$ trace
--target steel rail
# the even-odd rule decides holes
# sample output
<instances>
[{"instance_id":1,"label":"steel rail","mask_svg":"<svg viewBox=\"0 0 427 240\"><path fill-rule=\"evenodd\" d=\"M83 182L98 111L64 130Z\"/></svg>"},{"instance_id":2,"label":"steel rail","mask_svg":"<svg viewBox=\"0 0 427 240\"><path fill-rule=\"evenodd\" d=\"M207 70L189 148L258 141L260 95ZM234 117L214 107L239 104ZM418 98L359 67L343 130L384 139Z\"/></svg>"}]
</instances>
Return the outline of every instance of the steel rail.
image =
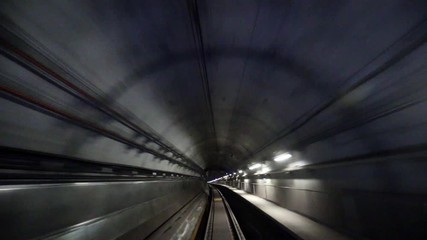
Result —
<instances>
[{"instance_id":1,"label":"steel rail","mask_svg":"<svg viewBox=\"0 0 427 240\"><path fill-rule=\"evenodd\" d=\"M211 195L215 190L219 195L221 199L221 200L219 204L223 204L227 218L227 224L231 235L231 239L238 240L246 240L246 239L234 214L233 211L224 196L219 189L216 188L211 186ZM215 208L215 202L214 197L212 197L210 211L206 229L205 236L204 240L210 240L215 239L214 224L215 214L214 216Z\"/></svg>"}]
</instances>

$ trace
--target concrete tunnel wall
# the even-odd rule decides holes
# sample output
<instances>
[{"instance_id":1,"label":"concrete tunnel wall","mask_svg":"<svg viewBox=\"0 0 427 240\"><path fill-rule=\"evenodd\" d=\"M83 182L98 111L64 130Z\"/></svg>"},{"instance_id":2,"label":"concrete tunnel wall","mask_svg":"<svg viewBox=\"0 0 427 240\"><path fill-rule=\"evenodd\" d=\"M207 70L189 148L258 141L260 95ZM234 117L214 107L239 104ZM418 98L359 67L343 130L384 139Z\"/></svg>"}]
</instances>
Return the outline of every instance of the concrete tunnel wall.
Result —
<instances>
[{"instance_id":1,"label":"concrete tunnel wall","mask_svg":"<svg viewBox=\"0 0 427 240\"><path fill-rule=\"evenodd\" d=\"M410 234L424 236L427 194L426 164L427 106L426 102L427 8L425 1L288 1L172 1L46 1L46 5L33 1L2 1L0 5L1 25L0 88L0 146L8 148L33 151L90 162L133 167L151 172L163 171L188 177L174 182L147 183L126 188L124 196L139 193L143 196L179 200L176 204L169 201L162 207L174 209L205 187L201 179L189 179L207 174L213 178L242 169L248 173L246 182L242 180L244 189L352 236L362 239L403 239ZM0 196L2 216L9 216L8 234L18 238L20 223L27 222L28 233L38 236L111 213L135 204L148 204L147 214L160 209L144 198L123 203L116 185L107 186L91 186L93 191L85 193L83 185L64 185L47 189L37 185L25 189L1 186ZM35 205L39 215L55 218L44 210L45 202L53 202L55 209L75 210L77 214L66 215L57 225L40 223L30 213L28 205ZM271 169L270 174L257 176L246 168L257 161ZM96 200L90 210L76 203L90 192ZM276 163L271 159L283 152L292 152L293 158L283 163ZM81 232L102 233L94 226ZM56 202L49 199L50 193L55 194ZM161 147L153 139L166 144ZM148 153L145 148L153 150L156 154Z\"/></svg>"},{"instance_id":2,"label":"concrete tunnel wall","mask_svg":"<svg viewBox=\"0 0 427 240\"><path fill-rule=\"evenodd\" d=\"M155 230L186 204L199 194L206 194L206 184L196 180L160 180L133 182L93 182L54 184L13 186L7 187L2 186L0 193L0 203L2 207L0 211L1 231L1 237L5 239L120 239L140 239L146 237Z\"/></svg>"},{"instance_id":3,"label":"concrete tunnel wall","mask_svg":"<svg viewBox=\"0 0 427 240\"><path fill-rule=\"evenodd\" d=\"M228 184L273 202L279 205L308 217L315 221L329 226L357 239L423 239L427 232L425 228L427 221L427 205L424 197L420 197L419 193L427 191L426 186L427 176L424 171L427 166L425 162L410 156L404 156L398 157L394 156L393 159L380 158L349 164L333 164L310 169L291 170L286 172L235 180Z\"/></svg>"}]
</instances>

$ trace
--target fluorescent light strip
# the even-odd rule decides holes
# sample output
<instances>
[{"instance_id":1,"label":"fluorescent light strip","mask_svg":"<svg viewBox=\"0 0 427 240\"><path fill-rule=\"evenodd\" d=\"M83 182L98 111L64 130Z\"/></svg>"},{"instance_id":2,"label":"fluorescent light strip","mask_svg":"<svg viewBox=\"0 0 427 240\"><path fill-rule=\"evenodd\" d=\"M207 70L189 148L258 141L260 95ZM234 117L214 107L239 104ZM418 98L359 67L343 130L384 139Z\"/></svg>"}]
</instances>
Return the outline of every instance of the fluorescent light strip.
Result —
<instances>
[{"instance_id":1,"label":"fluorescent light strip","mask_svg":"<svg viewBox=\"0 0 427 240\"><path fill-rule=\"evenodd\" d=\"M279 162L284 161L292 157L293 156L289 153L285 153L280 155L279 155L274 158L274 161Z\"/></svg>"},{"instance_id":2,"label":"fluorescent light strip","mask_svg":"<svg viewBox=\"0 0 427 240\"><path fill-rule=\"evenodd\" d=\"M250 170L253 170L261 167L262 165L259 163L257 163L249 167Z\"/></svg>"}]
</instances>

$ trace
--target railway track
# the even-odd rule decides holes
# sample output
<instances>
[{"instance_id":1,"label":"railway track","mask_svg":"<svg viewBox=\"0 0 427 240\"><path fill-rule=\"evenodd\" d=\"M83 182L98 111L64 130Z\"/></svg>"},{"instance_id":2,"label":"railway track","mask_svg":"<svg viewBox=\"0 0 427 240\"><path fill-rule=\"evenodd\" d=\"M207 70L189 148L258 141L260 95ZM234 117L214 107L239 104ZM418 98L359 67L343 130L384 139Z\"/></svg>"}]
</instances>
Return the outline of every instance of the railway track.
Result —
<instances>
[{"instance_id":1,"label":"railway track","mask_svg":"<svg viewBox=\"0 0 427 240\"><path fill-rule=\"evenodd\" d=\"M210 211L207 223L206 231L204 239L207 240L244 240L246 239L234 214L230 206L225 198L221 192L215 187L211 185L211 193L212 195L210 207Z\"/></svg>"}]
</instances>

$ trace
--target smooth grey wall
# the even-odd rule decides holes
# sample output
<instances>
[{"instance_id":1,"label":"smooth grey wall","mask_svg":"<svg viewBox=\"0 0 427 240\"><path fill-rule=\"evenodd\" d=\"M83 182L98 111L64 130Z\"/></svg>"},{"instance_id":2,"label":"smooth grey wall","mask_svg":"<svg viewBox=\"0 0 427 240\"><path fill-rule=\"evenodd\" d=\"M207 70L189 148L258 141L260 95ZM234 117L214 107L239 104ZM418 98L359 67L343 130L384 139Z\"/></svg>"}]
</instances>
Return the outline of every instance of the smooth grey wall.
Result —
<instances>
[{"instance_id":1,"label":"smooth grey wall","mask_svg":"<svg viewBox=\"0 0 427 240\"><path fill-rule=\"evenodd\" d=\"M239 184L233 183L245 191L274 202L290 210L294 211L351 236L357 239L425 239L427 232L425 228L427 224L427 176L423 170L427 168L427 163L423 160L408 158L330 166L263 176L256 178L241 180Z\"/></svg>"},{"instance_id":2,"label":"smooth grey wall","mask_svg":"<svg viewBox=\"0 0 427 240\"><path fill-rule=\"evenodd\" d=\"M94 182L34 185L18 185L0 186L0 219L2 223L0 227L2 239L31 239L35 238L64 239L115 239L121 237L121 239L135 239L125 234L141 228L145 231L137 233L138 239L142 239L152 232L188 202L199 194L206 195L206 184L198 180L156 180L152 181L112 182Z\"/></svg>"}]
</instances>

